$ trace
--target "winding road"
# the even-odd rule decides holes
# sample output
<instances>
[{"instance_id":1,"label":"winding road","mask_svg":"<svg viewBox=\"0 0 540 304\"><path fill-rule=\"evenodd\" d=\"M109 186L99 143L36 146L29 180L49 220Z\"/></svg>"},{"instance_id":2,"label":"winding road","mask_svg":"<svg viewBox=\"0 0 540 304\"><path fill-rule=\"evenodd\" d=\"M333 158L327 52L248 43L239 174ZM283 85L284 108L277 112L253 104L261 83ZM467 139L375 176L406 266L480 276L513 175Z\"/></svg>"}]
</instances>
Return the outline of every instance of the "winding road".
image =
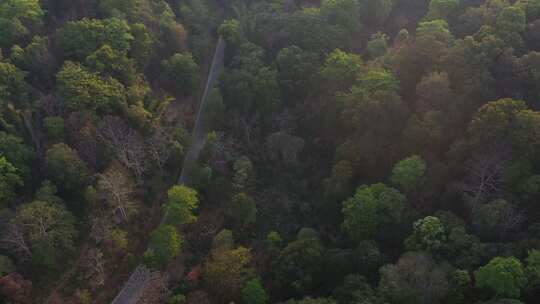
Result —
<instances>
[{"instance_id":1,"label":"winding road","mask_svg":"<svg viewBox=\"0 0 540 304\"><path fill-rule=\"evenodd\" d=\"M194 127L192 131L192 142L184 160L182 170L178 182L180 184L184 184L188 182L188 174L195 163L204 145L206 137L207 130L204 117L206 112L207 100L209 92L213 89L220 74L223 68L225 43L222 37L219 37L214 53L210 69L204 91L201 98ZM112 304L136 304L139 300L144 291L145 287L153 278L153 272L141 263L136 267L123 287L111 303ZM166 213L162 218L162 223L166 217Z\"/></svg>"}]
</instances>

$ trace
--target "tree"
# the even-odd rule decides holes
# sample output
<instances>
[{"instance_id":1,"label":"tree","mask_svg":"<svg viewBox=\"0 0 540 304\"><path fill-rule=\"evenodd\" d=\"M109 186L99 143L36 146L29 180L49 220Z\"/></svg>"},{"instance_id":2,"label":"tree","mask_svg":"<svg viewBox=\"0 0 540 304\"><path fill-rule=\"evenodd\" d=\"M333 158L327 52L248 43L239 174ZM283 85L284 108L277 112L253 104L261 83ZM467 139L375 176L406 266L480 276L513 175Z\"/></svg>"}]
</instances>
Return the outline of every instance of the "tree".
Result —
<instances>
[{"instance_id":1,"label":"tree","mask_svg":"<svg viewBox=\"0 0 540 304\"><path fill-rule=\"evenodd\" d=\"M27 100L28 95L27 92L27 85L24 80L25 76L25 73L12 64L5 62L0 62L0 106L4 106L9 103L13 103L20 106L24 104Z\"/></svg>"},{"instance_id":2,"label":"tree","mask_svg":"<svg viewBox=\"0 0 540 304\"><path fill-rule=\"evenodd\" d=\"M292 46L281 49L277 55L275 60L278 72L277 77L284 97L287 98L289 103L296 103L298 99L301 100L306 97L313 88L318 78L317 72L317 68L319 65L318 55L316 53L305 51L296 46Z\"/></svg>"},{"instance_id":3,"label":"tree","mask_svg":"<svg viewBox=\"0 0 540 304\"><path fill-rule=\"evenodd\" d=\"M514 298L519 298L522 289L525 285L527 281L523 266L519 260L514 257L495 257L486 265L481 267L476 271L475 271L476 285L481 288L485 288L491 290L495 295L500 296Z\"/></svg>"},{"instance_id":4,"label":"tree","mask_svg":"<svg viewBox=\"0 0 540 304\"><path fill-rule=\"evenodd\" d=\"M460 0L431 0L429 5L428 18L431 19L447 19L452 16L458 9L460 4Z\"/></svg>"},{"instance_id":5,"label":"tree","mask_svg":"<svg viewBox=\"0 0 540 304\"><path fill-rule=\"evenodd\" d=\"M78 60L82 60L106 43L118 51L128 51L134 38L130 31L128 23L124 20L113 18L102 20L84 18L80 20L67 22L58 32L59 42L60 46L67 57Z\"/></svg>"},{"instance_id":6,"label":"tree","mask_svg":"<svg viewBox=\"0 0 540 304\"><path fill-rule=\"evenodd\" d=\"M322 17L330 26L336 26L342 31L349 33L353 33L359 30L360 22L360 6L358 0L321 0L320 12Z\"/></svg>"},{"instance_id":7,"label":"tree","mask_svg":"<svg viewBox=\"0 0 540 304\"><path fill-rule=\"evenodd\" d=\"M332 293L332 298L343 304L365 303L367 304L371 303L375 303L376 296L374 291L366 280L366 278L360 275L352 274L345 277L342 285L336 288Z\"/></svg>"},{"instance_id":8,"label":"tree","mask_svg":"<svg viewBox=\"0 0 540 304\"><path fill-rule=\"evenodd\" d=\"M164 70L164 74L168 79L172 87L176 89L177 92L184 95L191 95L195 93L198 87L199 79L199 67L193 58L192 53L176 53L170 59L162 61L162 66Z\"/></svg>"},{"instance_id":9,"label":"tree","mask_svg":"<svg viewBox=\"0 0 540 304\"><path fill-rule=\"evenodd\" d=\"M232 198L227 209L227 214L233 221L241 226L252 224L256 222L257 208L255 202L250 196L244 193L238 193Z\"/></svg>"},{"instance_id":10,"label":"tree","mask_svg":"<svg viewBox=\"0 0 540 304\"><path fill-rule=\"evenodd\" d=\"M441 303L449 291L448 270L442 265L437 265L429 254L409 252L403 255L395 265L385 265L380 270L380 275L379 292L385 299L391 303L401 303L405 304L410 303Z\"/></svg>"},{"instance_id":11,"label":"tree","mask_svg":"<svg viewBox=\"0 0 540 304\"><path fill-rule=\"evenodd\" d=\"M251 280L247 282L245 286L242 290L242 302L245 304L266 304L268 297L261 283L260 279L256 278Z\"/></svg>"},{"instance_id":12,"label":"tree","mask_svg":"<svg viewBox=\"0 0 540 304\"><path fill-rule=\"evenodd\" d=\"M360 56L355 54L349 53L336 49L326 57L325 61L320 71L321 75L325 80L329 81L335 85L336 89L346 89L356 80L361 71L363 64L363 62Z\"/></svg>"},{"instance_id":13,"label":"tree","mask_svg":"<svg viewBox=\"0 0 540 304\"><path fill-rule=\"evenodd\" d=\"M167 193L168 197L166 204L163 206L166 216L166 222L172 225L182 225L195 222L197 218L194 212L198 207L199 203L196 190L183 185L176 185L169 189Z\"/></svg>"},{"instance_id":14,"label":"tree","mask_svg":"<svg viewBox=\"0 0 540 304\"><path fill-rule=\"evenodd\" d=\"M183 243L183 239L174 226L166 225L160 225L157 229L152 232L150 238L149 247L144 254L144 260L146 265L153 268L162 269L180 253Z\"/></svg>"},{"instance_id":15,"label":"tree","mask_svg":"<svg viewBox=\"0 0 540 304\"><path fill-rule=\"evenodd\" d=\"M135 175L137 182L141 182L143 176L148 168L149 164L147 156L148 151L141 135L135 130L124 120L118 117L112 116L108 116L103 119L98 131L99 136L112 150L119 161Z\"/></svg>"},{"instance_id":16,"label":"tree","mask_svg":"<svg viewBox=\"0 0 540 304\"><path fill-rule=\"evenodd\" d=\"M74 246L74 242L78 233L74 226L75 222L73 215L62 206L45 202L35 201L31 203L23 205L16 215L13 221L13 225L18 228L30 250L33 262L39 265L53 265L56 259L60 257L60 252L73 250ZM11 239L5 238L4 242L11 242L16 240L8 236Z\"/></svg>"},{"instance_id":17,"label":"tree","mask_svg":"<svg viewBox=\"0 0 540 304\"><path fill-rule=\"evenodd\" d=\"M0 156L0 206L5 206L12 202L15 197L15 188L23 184L17 170L4 156Z\"/></svg>"},{"instance_id":18,"label":"tree","mask_svg":"<svg viewBox=\"0 0 540 304\"><path fill-rule=\"evenodd\" d=\"M16 268L12 261L9 257L2 255L0 255L0 277L2 277L9 274L13 272L15 272Z\"/></svg>"},{"instance_id":19,"label":"tree","mask_svg":"<svg viewBox=\"0 0 540 304\"><path fill-rule=\"evenodd\" d=\"M106 44L105 44L87 57L86 56L85 65L95 72L99 72L103 76L108 76L119 80L126 85L130 85L134 83L137 75L134 60L127 57L126 51L119 51Z\"/></svg>"},{"instance_id":20,"label":"tree","mask_svg":"<svg viewBox=\"0 0 540 304\"><path fill-rule=\"evenodd\" d=\"M384 231L388 232L388 226L394 226L398 225L404 221L406 205L406 200L405 196L395 189L382 184L375 184L370 186L364 185L358 188L354 196L343 202L343 207L342 211L344 219L342 226L342 230L354 241L358 241L370 239Z\"/></svg>"},{"instance_id":21,"label":"tree","mask_svg":"<svg viewBox=\"0 0 540 304\"><path fill-rule=\"evenodd\" d=\"M131 215L137 212L137 205L132 196L135 191L135 187L134 184L125 171L119 168L113 166L108 169L104 173L99 175L98 186L98 190L112 208L112 214L119 217L123 221L127 221Z\"/></svg>"},{"instance_id":22,"label":"tree","mask_svg":"<svg viewBox=\"0 0 540 304\"><path fill-rule=\"evenodd\" d=\"M300 295L308 293L313 290L317 290L320 286L322 278L324 255L324 248L318 239L310 238L293 241L288 244L281 252L273 267L275 278L274 282L285 291L289 294Z\"/></svg>"},{"instance_id":23,"label":"tree","mask_svg":"<svg viewBox=\"0 0 540 304\"><path fill-rule=\"evenodd\" d=\"M505 236L510 232L517 230L524 220L524 215L511 204L504 200L500 199L480 206L474 211L472 225L477 232L480 238L487 240L499 240Z\"/></svg>"},{"instance_id":24,"label":"tree","mask_svg":"<svg viewBox=\"0 0 540 304\"><path fill-rule=\"evenodd\" d=\"M55 142L61 141L64 137L65 136L64 125L64 120L62 117L56 116L49 116L44 119L43 122L45 129L46 129L48 138L52 141Z\"/></svg>"},{"instance_id":25,"label":"tree","mask_svg":"<svg viewBox=\"0 0 540 304\"><path fill-rule=\"evenodd\" d=\"M32 282L23 278L19 273L15 272L8 275L0 277L0 295L6 298L7 303L27 304L31 304L33 302L32 295Z\"/></svg>"},{"instance_id":26,"label":"tree","mask_svg":"<svg viewBox=\"0 0 540 304\"><path fill-rule=\"evenodd\" d=\"M0 131L0 154L4 156L8 162L9 162L17 169L21 176L24 180L28 180L30 178L32 170L32 163L35 158L35 153L33 149L25 144L22 138L2 131Z\"/></svg>"},{"instance_id":27,"label":"tree","mask_svg":"<svg viewBox=\"0 0 540 304\"><path fill-rule=\"evenodd\" d=\"M420 156L414 155L409 157L402 160L395 165L392 171L391 181L402 190L406 193L410 193L411 192L419 189L422 184L424 180L424 176L426 171L426 165Z\"/></svg>"},{"instance_id":28,"label":"tree","mask_svg":"<svg viewBox=\"0 0 540 304\"><path fill-rule=\"evenodd\" d=\"M530 286L535 286L535 285L540 283L540 251L535 249L533 249L528 251L528 255L526 259L526 266L525 270L529 283Z\"/></svg>"},{"instance_id":29,"label":"tree","mask_svg":"<svg viewBox=\"0 0 540 304\"><path fill-rule=\"evenodd\" d=\"M234 249L218 251L214 252L204 266L203 271L203 281L207 289L211 291L220 300L228 302L240 298L242 289L249 280L253 278L254 272L253 268L249 265L251 261L251 253L249 249L241 247Z\"/></svg>"},{"instance_id":30,"label":"tree","mask_svg":"<svg viewBox=\"0 0 540 304\"><path fill-rule=\"evenodd\" d=\"M362 23L367 25L374 26L379 26L384 23L387 19L396 1L388 0L373 1L367 0L358 0L360 7L360 19Z\"/></svg>"},{"instance_id":31,"label":"tree","mask_svg":"<svg viewBox=\"0 0 540 304\"><path fill-rule=\"evenodd\" d=\"M57 87L59 95L61 96L70 110L79 111L85 110L92 111L98 110L102 113L114 112L123 109L126 104L125 87L115 79L110 77L106 78L102 78L96 73L91 72L81 65L70 61L66 61L56 77L58 82Z\"/></svg>"},{"instance_id":32,"label":"tree","mask_svg":"<svg viewBox=\"0 0 540 304\"><path fill-rule=\"evenodd\" d=\"M233 179L233 186L238 190L243 190L253 182L254 176L254 172L253 165L249 158L243 156L236 160L233 165L234 172Z\"/></svg>"},{"instance_id":33,"label":"tree","mask_svg":"<svg viewBox=\"0 0 540 304\"><path fill-rule=\"evenodd\" d=\"M89 175L88 169L86 165L79 157L76 151L72 149L64 143L54 144L46 153L45 160L46 173L49 179L61 188L60 189L71 194L80 194L80 192L87 182Z\"/></svg>"},{"instance_id":34,"label":"tree","mask_svg":"<svg viewBox=\"0 0 540 304\"><path fill-rule=\"evenodd\" d=\"M29 34L31 28L40 25L42 17L44 16L44 12L41 8L39 0L5 0L0 5L0 48L8 47L16 40Z\"/></svg>"},{"instance_id":35,"label":"tree","mask_svg":"<svg viewBox=\"0 0 540 304\"><path fill-rule=\"evenodd\" d=\"M408 251L423 251L428 252L433 255L439 254L446 242L446 233L443 225L439 218L433 216L429 216L415 222L413 226L413 234L405 240L405 245Z\"/></svg>"}]
</instances>

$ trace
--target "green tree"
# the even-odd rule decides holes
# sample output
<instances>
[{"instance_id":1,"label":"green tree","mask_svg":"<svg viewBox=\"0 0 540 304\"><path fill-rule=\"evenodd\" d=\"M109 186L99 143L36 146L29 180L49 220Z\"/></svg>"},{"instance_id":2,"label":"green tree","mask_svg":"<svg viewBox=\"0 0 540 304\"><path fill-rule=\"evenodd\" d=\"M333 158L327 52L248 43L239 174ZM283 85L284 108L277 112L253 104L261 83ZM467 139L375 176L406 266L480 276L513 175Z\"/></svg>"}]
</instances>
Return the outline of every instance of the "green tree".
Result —
<instances>
[{"instance_id":1,"label":"green tree","mask_svg":"<svg viewBox=\"0 0 540 304\"><path fill-rule=\"evenodd\" d=\"M327 56L320 72L322 77L335 85L337 89L344 89L349 87L357 78L361 71L363 64L363 62L360 56L355 54L349 53L336 49Z\"/></svg>"},{"instance_id":2,"label":"green tree","mask_svg":"<svg viewBox=\"0 0 540 304\"><path fill-rule=\"evenodd\" d=\"M60 187L60 189L76 195L80 193L83 188L86 184L89 177L88 169L85 163L79 157L76 151L65 144L60 143L54 145L46 151L45 160L46 173L50 180Z\"/></svg>"},{"instance_id":3,"label":"green tree","mask_svg":"<svg viewBox=\"0 0 540 304\"><path fill-rule=\"evenodd\" d=\"M475 271L476 285L481 288L485 288L491 290L495 295L500 296L514 298L519 298L522 289L525 285L527 281L523 266L519 260L514 257L495 257L486 265L481 267L476 271Z\"/></svg>"},{"instance_id":4,"label":"green tree","mask_svg":"<svg viewBox=\"0 0 540 304\"><path fill-rule=\"evenodd\" d=\"M9 257L2 255L0 255L0 277L2 277L13 272L15 272L16 268L12 261Z\"/></svg>"},{"instance_id":5,"label":"green tree","mask_svg":"<svg viewBox=\"0 0 540 304\"><path fill-rule=\"evenodd\" d=\"M340 30L345 31L349 33L353 33L359 30L360 24L360 6L358 0L322 0L321 2L320 11L321 15L329 25L333 26L337 26Z\"/></svg>"},{"instance_id":6,"label":"green tree","mask_svg":"<svg viewBox=\"0 0 540 304\"><path fill-rule=\"evenodd\" d=\"M439 218L433 216L429 216L415 222L413 226L413 234L405 240L405 246L408 251L425 251L435 255L441 251L446 242L446 233L443 225Z\"/></svg>"},{"instance_id":7,"label":"green tree","mask_svg":"<svg viewBox=\"0 0 540 304\"><path fill-rule=\"evenodd\" d=\"M183 185L177 185L170 188L167 193L168 197L167 201L163 207L166 215L166 222L172 225L181 225L195 222L197 218L194 212L198 207L199 203L196 190Z\"/></svg>"},{"instance_id":8,"label":"green tree","mask_svg":"<svg viewBox=\"0 0 540 304\"><path fill-rule=\"evenodd\" d=\"M250 196L245 193L239 193L232 198L226 211L228 215L233 221L241 226L252 224L256 222L257 208L255 202Z\"/></svg>"},{"instance_id":9,"label":"green tree","mask_svg":"<svg viewBox=\"0 0 540 304\"><path fill-rule=\"evenodd\" d=\"M15 40L20 38L29 34L31 28L40 25L44 12L41 7L39 0L6 0L0 3L0 48L9 47Z\"/></svg>"},{"instance_id":10,"label":"green tree","mask_svg":"<svg viewBox=\"0 0 540 304\"><path fill-rule=\"evenodd\" d=\"M57 75L57 89L59 94L63 99L69 109L77 111L86 110L93 111L98 110L105 113L123 109L126 104L125 87L115 79L110 77L106 78L102 78L96 73L92 73L80 64L67 61Z\"/></svg>"},{"instance_id":11,"label":"green tree","mask_svg":"<svg viewBox=\"0 0 540 304\"><path fill-rule=\"evenodd\" d=\"M55 259L61 257L64 251L69 251L74 249L74 242L78 234L75 228L75 217L61 205L39 201L23 205L12 222L21 229L26 242L31 248L33 262L39 265L50 265L54 264Z\"/></svg>"},{"instance_id":12,"label":"green tree","mask_svg":"<svg viewBox=\"0 0 540 304\"><path fill-rule=\"evenodd\" d=\"M62 117L56 116L48 116L50 117L46 117L43 121L44 126L47 132L47 135L50 140L54 142L57 141L61 141L64 137L64 120Z\"/></svg>"},{"instance_id":13,"label":"green tree","mask_svg":"<svg viewBox=\"0 0 540 304\"><path fill-rule=\"evenodd\" d=\"M526 259L526 266L525 271L529 281L529 285L534 286L539 283L540 283L540 250L532 249L533 250L529 250L528 255Z\"/></svg>"},{"instance_id":14,"label":"green tree","mask_svg":"<svg viewBox=\"0 0 540 304\"><path fill-rule=\"evenodd\" d=\"M174 226L166 225L160 225L157 229L152 232L150 236L149 247L144 254L144 258L145 264L153 268L162 269L180 253L183 243L183 239Z\"/></svg>"},{"instance_id":15,"label":"green tree","mask_svg":"<svg viewBox=\"0 0 540 304\"><path fill-rule=\"evenodd\" d=\"M130 27L125 20L114 18L101 20L84 18L76 21L69 21L58 31L59 43L66 56L75 59L82 60L106 43L118 51L128 51L134 38L130 31Z\"/></svg>"},{"instance_id":16,"label":"green tree","mask_svg":"<svg viewBox=\"0 0 540 304\"><path fill-rule=\"evenodd\" d=\"M256 278L248 281L242 290L242 303L247 304L266 304L268 297L261 283L260 279Z\"/></svg>"},{"instance_id":17,"label":"green tree","mask_svg":"<svg viewBox=\"0 0 540 304\"><path fill-rule=\"evenodd\" d=\"M18 171L4 156L0 156L0 206L4 207L12 201L15 197L15 188L22 185L23 183L18 173Z\"/></svg>"},{"instance_id":18,"label":"green tree","mask_svg":"<svg viewBox=\"0 0 540 304\"><path fill-rule=\"evenodd\" d=\"M325 250L319 240L314 238L307 238L294 241L288 244L281 252L273 267L275 276L275 282L284 290L299 295L305 294L318 288L322 278L324 255Z\"/></svg>"},{"instance_id":19,"label":"green tree","mask_svg":"<svg viewBox=\"0 0 540 304\"><path fill-rule=\"evenodd\" d=\"M352 274L345 277L343 281L343 284L335 289L332 294L332 298L336 300L341 304L348 304L363 303L368 304L375 303L376 296L374 291L366 280L366 278L360 275Z\"/></svg>"},{"instance_id":20,"label":"green tree","mask_svg":"<svg viewBox=\"0 0 540 304\"><path fill-rule=\"evenodd\" d=\"M121 80L123 84L129 85L135 83L136 75L135 62L127 57L126 51L119 51L114 49L108 45L104 45L88 56L85 61L85 65L94 71L98 72L103 76L109 76L115 79Z\"/></svg>"},{"instance_id":21,"label":"green tree","mask_svg":"<svg viewBox=\"0 0 540 304\"><path fill-rule=\"evenodd\" d=\"M447 19L457 12L457 8L458 10L460 4L460 0L431 0L429 5L428 18L431 19Z\"/></svg>"},{"instance_id":22,"label":"green tree","mask_svg":"<svg viewBox=\"0 0 540 304\"><path fill-rule=\"evenodd\" d=\"M426 165L420 156L414 155L409 157L402 160L395 165L392 171L391 181L404 192L408 193L419 189L419 188L423 183L426 170Z\"/></svg>"},{"instance_id":23,"label":"green tree","mask_svg":"<svg viewBox=\"0 0 540 304\"><path fill-rule=\"evenodd\" d=\"M165 74L168 79L177 92L184 95L191 95L195 93L198 87L199 81L199 66L195 61L191 53L176 53L170 59L162 61L162 65Z\"/></svg>"},{"instance_id":24,"label":"green tree","mask_svg":"<svg viewBox=\"0 0 540 304\"><path fill-rule=\"evenodd\" d=\"M13 103L20 106L26 102L28 97L27 92L27 86L24 80L26 74L15 66L9 63L0 61L0 106L4 106L8 103Z\"/></svg>"},{"instance_id":25,"label":"green tree","mask_svg":"<svg viewBox=\"0 0 540 304\"><path fill-rule=\"evenodd\" d=\"M384 231L385 226L392 226L403 222L406 205L406 200L405 196L395 189L382 184L375 184L370 186L364 185L358 188L354 196L343 202L343 207L342 211L344 219L342 225L342 229L352 240L357 241L372 239L380 232Z\"/></svg>"},{"instance_id":26,"label":"green tree","mask_svg":"<svg viewBox=\"0 0 540 304\"><path fill-rule=\"evenodd\" d=\"M205 264L203 270L203 281L207 289L211 291L214 295L222 301L228 302L233 300L240 299L242 290L248 281L254 277L254 269L250 266L251 258L251 253L249 249L243 247L239 247L235 249L215 251L210 258Z\"/></svg>"}]
</instances>

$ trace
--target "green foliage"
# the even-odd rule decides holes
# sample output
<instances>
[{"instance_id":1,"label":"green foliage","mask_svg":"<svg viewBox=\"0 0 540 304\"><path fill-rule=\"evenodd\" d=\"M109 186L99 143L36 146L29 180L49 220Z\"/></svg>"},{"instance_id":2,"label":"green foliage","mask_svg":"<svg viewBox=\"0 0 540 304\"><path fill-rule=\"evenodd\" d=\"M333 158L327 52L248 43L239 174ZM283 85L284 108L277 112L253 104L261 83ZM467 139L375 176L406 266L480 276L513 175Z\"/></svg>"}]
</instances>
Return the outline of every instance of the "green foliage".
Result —
<instances>
[{"instance_id":1,"label":"green foliage","mask_svg":"<svg viewBox=\"0 0 540 304\"><path fill-rule=\"evenodd\" d=\"M431 19L446 19L454 14L458 9L460 4L460 0L431 0L429 5L428 18Z\"/></svg>"},{"instance_id":2,"label":"green foliage","mask_svg":"<svg viewBox=\"0 0 540 304\"><path fill-rule=\"evenodd\" d=\"M163 206L166 216L166 222L172 225L182 225L195 222L197 218L194 212L198 207L199 203L196 190L183 185L177 185L170 188L167 193L168 197L166 204Z\"/></svg>"},{"instance_id":3,"label":"green foliage","mask_svg":"<svg viewBox=\"0 0 540 304\"><path fill-rule=\"evenodd\" d=\"M101 20L97 19L90 19L84 18L77 21L69 21L58 32L60 46L67 57L75 59L82 60L105 44L109 45L114 49L121 52L128 51L134 38L130 31L130 28L126 21L115 18Z\"/></svg>"},{"instance_id":4,"label":"green foliage","mask_svg":"<svg viewBox=\"0 0 540 304\"><path fill-rule=\"evenodd\" d=\"M242 30L240 22L236 19L230 19L223 21L218 30L218 33L224 38L227 43L233 46L239 46L244 39Z\"/></svg>"},{"instance_id":5,"label":"green foliage","mask_svg":"<svg viewBox=\"0 0 540 304\"><path fill-rule=\"evenodd\" d=\"M270 231L267 235L266 238L266 242L270 248L275 249L280 249L282 245L283 241L281 236L278 232L274 231Z\"/></svg>"},{"instance_id":6,"label":"green foliage","mask_svg":"<svg viewBox=\"0 0 540 304\"><path fill-rule=\"evenodd\" d=\"M180 253L183 243L183 239L174 226L166 225L160 225L157 229L152 232L150 236L149 247L144 254L144 263L150 267L157 269L162 269Z\"/></svg>"},{"instance_id":7,"label":"green foliage","mask_svg":"<svg viewBox=\"0 0 540 304\"><path fill-rule=\"evenodd\" d=\"M43 122L45 128L47 132L47 135L50 140L54 142L57 141L61 141L64 137L65 134L64 129L64 120L62 117L56 116L49 116L51 117L46 117Z\"/></svg>"},{"instance_id":8,"label":"green foliage","mask_svg":"<svg viewBox=\"0 0 540 304\"><path fill-rule=\"evenodd\" d=\"M15 190L17 186L21 186L23 184L17 170L4 156L0 156L0 206L4 207L8 204L12 202L15 197Z\"/></svg>"},{"instance_id":9,"label":"green foliage","mask_svg":"<svg viewBox=\"0 0 540 304\"><path fill-rule=\"evenodd\" d=\"M0 255L0 277L11 273L17 270L12 260L9 257L2 255Z\"/></svg>"},{"instance_id":10,"label":"green foliage","mask_svg":"<svg viewBox=\"0 0 540 304\"><path fill-rule=\"evenodd\" d=\"M213 253L209 260L205 263L203 271L203 281L207 290L211 291L215 296L223 301L228 302L241 297L242 289L246 286L246 282L253 278L254 274L254 270L249 264L251 260L251 253L249 249L243 247L239 247L235 249L217 251Z\"/></svg>"},{"instance_id":11,"label":"green foliage","mask_svg":"<svg viewBox=\"0 0 540 304\"><path fill-rule=\"evenodd\" d=\"M230 202L227 209L227 214L233 221L241 226L252 224L256 222L257 208L255 202L250 196L245 193L241 193L234 195Z\"/></svg>"},{"instance_id":12,"label":"green foliage","mask_svg":"<svg viewBox=\"0 0 540 304\"><path fill-rule=\"evenodd\" d=\"M103 45L103 46L88 56L85 61L85 65L94 71L98 72L103 76L109 76L113 78L121 80L124 84L131 84L135 81L136 73L135 64L133 60L128 58L125 52L119 51L114 49L108 45Z\"/></svg>"},{"instance_id":13,"label":"green foliage","mask_svg":"<svg viewBox=\"0 0 540 304\"><path fill-rule=\"evenodd\" d=\"M212 243L212 250L232 250L234 246L234 239L232 231L227 229L222 229L219 233L214 236Z\"/></svg>"},{"instance_id":14,"label":"green foliage","mask_svg":"<svg viewBox=\"0 0 540 304\"><path fill-rule=\"evenodd\" d=\"M268 296L261 283L260 279L253 279L248 281L245 286L242 290L242 303L247 304L266 304Z\"/></svg>"},{"instance_id":15,"label":"green foliage","mask_svg":"<svg viewBox=\"0 0 540 304\"><path fill-rule=\"evenodd\" d=\"M350 86L356 79L360 73L363 65L363 61L359 55L347 53L338 49L337 49L328 55L320 72L322 77L332 83L334 83L340 88L344 88Z\"/></svg>"},{"instance_id":16,"label":"green foliage","mask_svg":"<svg viewBox=\"0 0 540 304\"><path fill-rule=\"evenodd\" d=\"M80 193L87 182L89 177L88 169L85 163L79 157L76 151L65 144L61 143L54 145L46 151L45 160L46 173L50 180L60 187L60 189L68 192L72 194L80 194Z\"/></svg>"},{"instance_id":17,"label":"green foliage","mask_svg":"<svg viewBox=\"0 0 540 304\"><path fill-rule=\"evenodd\" d=\"M475 273L476 285L481 288L485 288L491 290L495 295L500 296L514 298L519 298L522 289L525 285L527 280L523 266L519 260L513 257L495 257L488 264L479 268Z\"/></svg>"},{"instance_id":18,"label":"green foliage","mask_svg":"<svg viewBox=\"0 0 540 304\"><path fill-rule=\"evenodd\" d=\"M67 106L71 110L77 111L86 110L93 111L97 110L103 113L111 112L120 110L125 107L126 99L124 86L115 79L110 77L105 78L101 77L96 73L92 73L80 64L66 61L57 75L58 91L59 95L63 98Z\"/></svg>"},{"instance_id":19,"label":"green foliage","mask_svg":"<svg viewBox=\"0 0 540 304\"><path fill-rule=\"evenodd\" d=\"M39 0L7 0L0 2L0 48L9 47L11 43L29 34L30 28L41 25L41 20L44 15L44 12L41 7Z\"/></svg>"},{"instance_id":20,"label":"green foliage","mask_svg":"<svg viewBox=\"0 0 540 304\"><path fill-rule=\"evenodd\" d=\"M402 160L395 165L392 171L391 181L402 190L407 193L417 190L421 187L424 181L424 177L426 170L426 165L420 156L414 155Z\"/></svg>"},{"instance_id":21,"label":"green foliage","mask_svg":"<svg viewBox=\"0 0 540 304\"><path fill-rule=\"evenodd\" d=\"M38 201L22 205L13 221L15 225L19 226L23 231L26 241L31 248L33 262L42 265L50 265L58 258L62 257L64 251L70 251L74 249L74 243L78 234L75 228L75 217L61 205Z\"/></svg>"},{"instance_id":22,"label":"green foliage","mask_svg":"<svg viewBox=\"0 0 540 304\"><path fill-rule=\"evenodd\" d=\"M8 103L13 103L20 106L27 101L27 86L24 80L25 76L25 73L12 64L5 62L0 62L0 106L3 106Z\"/></svg>"},{"instance_id":23,"label":"green foliage","mask_svg":"<svg viewBox=\"0 0 540 304\"><path fill-rule=\"evenodd\" d=\"M335 289L332 294L332 298L336 300L338 303L349 304L360 303L364 303L368 304L374 302L376 298L374 291L366 280L366 278L360 275L352 274L345 277L343 281L343 284Z\"/></svg>"},{"instance_id":24,"label":"green foliage","mask_svg":"<svg viewBox=\"0 0 540 304\"><path fill-rule=\"evenodd\" d=\"M343 207L342 211L344 218L342 225L342 229L352 240L357 241L371 239L386 226L394 225L403 221L406 205L406 200L405 196L395 189L382 184L375 184L370 186L365 185L358 188L354 196L343 202Z\"/></svg>"},{"instance_id":25,"label":"green foliage","mask_svg":"<svg viewBox=\"0 0 540 304\"><path fill-rule=\"evenodd\" d=\"M350 32L354 32L358 30L360 25L359 21L360 13L360 8L359 4L357 0L321 0L320 12L322 17L332 26L337 26L341 30Z\"/></svg>"},{"instance_id":26,"label":"green foliage","mask_svg":"<svg viewBox=\"0 0 540 304\"><path fill-rule=\"evenodd\" d=\"M321 279L322 266L324 259L324 248L318 239L309 238L307 239L299 239L288 244L282 251L273 268L276 277L275 281L282 289L293 292L297 294L305 294L318 287Z\"/></svg>"},{"instance_id":27,"label":"green foliage","mask_svg":"<svg viewBox=\"0 0 540 304\"><path fill-rule=\"evenodd\" d=\"M530 285L534 285L540 283L540 251L535 249L531 249L533 250L529 250L528 255L526 259L526 264L525 271Z\"/></svg>"},{"instance_id":28,"label":"green foliage","mask_svg":"<svg viewBox=\"0 0 540 304\"><path fill-rule=\"evenodd\" d=\"M435 255L442 249L446 242L446 234L445 229L441 221L437 217L429 216L415 222L413 226L413 234L406 239L405 244L408 251L425 251Z\"/></svg>"},{"instance_id":29,"label":"green foliage","mask_svg":"<svg viewBox=\"0 0 540 304\"><path fill-rule=\"evenodd\" d=\"M182 294L177 294L172 296L167 300L166 304L182 304L186 303L186 297Z\"/></svg>"},{"instance_id":30,"label":"green foliage","mask_svg":"<svg viewBox=\"0 0 540 304\"><path fill-rule=\"evenodd\" d=\"M165 74L168 79L173 85L177 92L184 95L191 95L195 93L198 88L199 82L199 66L195 61L191 53L176 53L170 58L162 62L162 66Z\"/></svg>"}]
</instances>

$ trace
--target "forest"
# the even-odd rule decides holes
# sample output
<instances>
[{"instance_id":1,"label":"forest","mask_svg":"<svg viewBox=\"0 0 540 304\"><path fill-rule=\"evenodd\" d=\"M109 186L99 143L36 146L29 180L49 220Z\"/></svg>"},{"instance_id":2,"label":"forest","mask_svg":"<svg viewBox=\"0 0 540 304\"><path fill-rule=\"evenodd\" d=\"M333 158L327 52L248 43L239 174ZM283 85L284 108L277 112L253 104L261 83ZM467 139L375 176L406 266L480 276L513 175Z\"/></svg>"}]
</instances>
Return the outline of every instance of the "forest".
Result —
<instances>
[{"instance_id":1,"label":"forest","mask_svg":"<svg viewBox=\"0 0 540 304\"><path fill-rule=\"evenodd\" d=\"M13 304L441 304L536 304L540 298L540 0L0 0L0 303Z\"/></svg>"}]
</instances>

